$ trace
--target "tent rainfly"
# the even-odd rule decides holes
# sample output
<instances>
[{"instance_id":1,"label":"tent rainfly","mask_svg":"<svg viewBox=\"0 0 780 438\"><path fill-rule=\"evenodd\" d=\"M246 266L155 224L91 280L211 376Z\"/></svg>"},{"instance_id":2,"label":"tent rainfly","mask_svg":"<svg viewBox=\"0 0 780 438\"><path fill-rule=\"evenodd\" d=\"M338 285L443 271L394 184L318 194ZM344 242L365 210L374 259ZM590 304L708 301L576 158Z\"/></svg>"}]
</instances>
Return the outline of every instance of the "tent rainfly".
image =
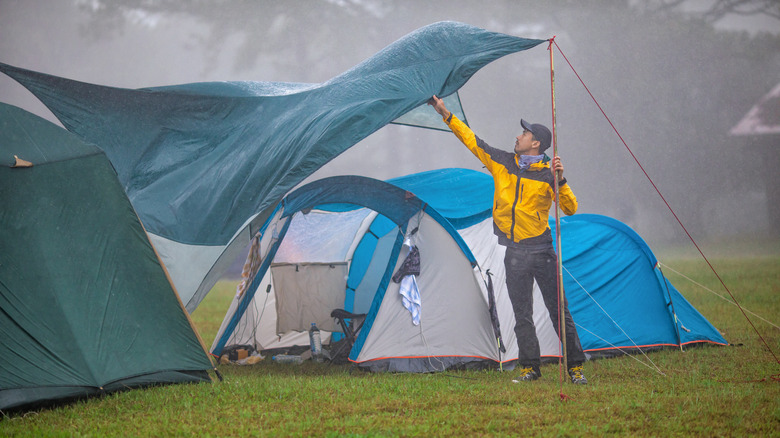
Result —
<instances>
[{"instance_id":1,"label":"tent rainfly","mask_svg":"<svg viewBox=\"0 0 780 438\"><path fill-rule=\"evenodd\" d=\"M228 346L249 344L260 350L308 344L305 332L312 322L328 332L341 331L329 314L337 308L368 315L348 358L360 366L373 371L425 372L466 367L513 367L517 358L514 318L504 282L503 247L496 244L491 218L492 178L484 173L462 169L441 169L394 179L387 182L356 176L333 177L315 181L294 191L285 198L257 235L257 270L250 284L237 293L210 351L217 356ZM585 351L590 357L616 355L631 351L701 343L727 344L717 330L664 278L648 245L632 230L620 222L604 216L582 214L561 220L565 292ZM543 357L559 357L559 342L537 288L534 317ZM419 254L420 268L414 278L420 298L417 306L411 305L403 283L393 280L414 246ZM495 306L491 306L488 278L492 284Z\"/></svg>"}]
</instances>

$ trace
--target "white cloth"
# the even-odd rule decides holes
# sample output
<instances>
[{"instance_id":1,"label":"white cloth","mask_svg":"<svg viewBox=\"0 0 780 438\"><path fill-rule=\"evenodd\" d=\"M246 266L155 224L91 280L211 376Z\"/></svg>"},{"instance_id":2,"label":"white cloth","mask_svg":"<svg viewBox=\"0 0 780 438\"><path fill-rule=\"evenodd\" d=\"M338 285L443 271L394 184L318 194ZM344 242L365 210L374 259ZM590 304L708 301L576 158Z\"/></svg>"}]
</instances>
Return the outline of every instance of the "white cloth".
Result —
<instances>
[{"instance_id":1,"label":"white cloth","mask_svg":"<svg viewBox=\"0 0 780 438\"><path fill-rule=\"evenodd\" d=\"M421 306L421 300L415 275L407 275L401 280L399 293L402 297L403 306L411 313L412 318L412 322L415 326L420 324Z\"/></svg>"}]
</instances>

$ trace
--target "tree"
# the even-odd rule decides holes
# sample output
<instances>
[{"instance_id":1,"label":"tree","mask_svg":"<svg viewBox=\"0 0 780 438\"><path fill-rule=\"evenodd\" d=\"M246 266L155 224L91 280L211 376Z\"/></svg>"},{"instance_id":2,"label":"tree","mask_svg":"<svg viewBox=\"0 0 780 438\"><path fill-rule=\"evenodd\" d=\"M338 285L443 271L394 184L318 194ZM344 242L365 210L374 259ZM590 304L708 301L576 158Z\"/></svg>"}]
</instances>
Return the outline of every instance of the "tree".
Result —
<instances>
[{"instance_id":1,"label":"tree","mask_svg":"<svg viewBox=\"0 0 780 438\"><path fill-rule=\"evenodd\" d=\"M764 15L780 20L780 3L772 0L713 0L701 10L695 12L694 14L699 16L707 23L712 24L720 20L729 15L753 16ZM679 11L682 7L692 3L688 0L657 0L646 2L646 7L654 10L659 13L664 13L679 14Z\"/></svg>"}]
</instances>

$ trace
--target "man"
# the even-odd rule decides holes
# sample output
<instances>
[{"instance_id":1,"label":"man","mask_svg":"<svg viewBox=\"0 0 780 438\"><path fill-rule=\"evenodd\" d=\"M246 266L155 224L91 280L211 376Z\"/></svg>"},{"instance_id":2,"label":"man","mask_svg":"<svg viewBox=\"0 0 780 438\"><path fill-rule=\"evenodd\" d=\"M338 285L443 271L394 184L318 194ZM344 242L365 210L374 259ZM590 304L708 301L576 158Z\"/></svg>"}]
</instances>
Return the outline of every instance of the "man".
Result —
<instances>
[{"instance_id":1,"label":"man","mask_svg":"<svg viewBox=\"0 0 780 438\"><path fill-rule=\"evenodd\" d=\"M576 198L563 175L564 168L558 155L552 159L552 169L544 152L550 147L551 135L549 129L540 124L530 124L521 119L523 133L516 138L513 153L489 146L448 110L442 100L434 95L428 102L442 117L450 129L485 166L494 178L493 228L499 243L506 247L505 263L507 288L516 318L515 332L519 349L518 361L521 368L517 381L532 381L540 378L540 350L533 320L533 280L537 282L557 333L558 326L557 257L553 249L551 232L548 222L549 211L554 201L554 178L558 177L559 195L562 210L568 215L575 214L577 207ZM565 329L569 374L573 384L587 384L582 365L585 357L567 304L564 300Z\"/></svg>"}]
</instances>

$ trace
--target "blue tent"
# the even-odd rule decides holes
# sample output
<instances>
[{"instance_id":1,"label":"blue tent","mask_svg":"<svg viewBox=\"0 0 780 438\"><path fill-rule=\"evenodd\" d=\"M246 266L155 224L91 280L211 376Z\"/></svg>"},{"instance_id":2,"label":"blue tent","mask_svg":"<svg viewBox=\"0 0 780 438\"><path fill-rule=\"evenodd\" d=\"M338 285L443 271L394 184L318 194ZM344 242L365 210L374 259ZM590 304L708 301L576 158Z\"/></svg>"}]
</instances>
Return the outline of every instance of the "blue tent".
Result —
<instances>
[{"instance_id":1,"label":"blue tent","mask_svg":"<svg viewBox=\"0 0 780 438\"><path fill-rule=\"evenodd\" d=\"M226 345L252 344L265 349L308 342L304 332L312 321L325 330L338 330L329 315L335 307L369 315L349 359L371 370L410 371L433 371L452 367L512 365L517 357L513 315L504 284L503 251L492 232L491 206L494 180L487 174L466 169L440 169L382 182L364 177L346 176L321 179L291 192L261 230L255 255L260 262L250 284L235 299L210 350L218 356ZM640 348L644 350L702 342L727 344L721 335L661 274L652 251L634 231L620 222L604 216L583 214L562 218L561 224L565 289L584 349L591 355L613 355ZM403 265L407 241L419 247L422 271L417 279L421 299L420 324L416 326L403 305L399 286L389 279ZM560 345L537 289L534 316L543 356L557 358ZM491 320L487 282L488 269L492 275L498 325ZM494 328L498 328L507 351L501 353ZM302 283L307 290L297 290Z\"/></svg>"},{"instance_id":2,"label":"blue tent","mask_svg":"<svg viewBox=\"0 0 780 438\"><path fill-rule=\"evenodd\" d=\"M560 218L564 273L564 286L572 314L577 324L583 348L592 355L608 355L619 354L621 349L679 346L700 342L708 342L725 345L727 341L677 290L661 272L658 261L644 240L629 227L621 222L605 216L590 214L581 214ZM551 220L550 225L555 233L555 223ZM599 313L595 308L596 304L603 310Z\"/></svg>"},{"instance_id":3,"label":"blue tent","mask_svg":"<svg viewBox=\"0 0 780 438\"><path fill-rule=\"evenodd\" d=\"M141 89L124 89L90 84L39 73L0 63L0 70L25 86L55 114L67 129L104 150L164 262L187 309L192 311L217 280L223 269L267 218L287 192L329 161L380 128L392 122L423 126L442 125L434 112L417 110L434 94L455 99L450 105L458 108L456 91L483 66L505 55L533 48L546 40L528 39L492 32L461 23L443 22L429 25L407 35L341 75L319 84L264 82L210 82Z\"/></svg>"}]
</instances>

